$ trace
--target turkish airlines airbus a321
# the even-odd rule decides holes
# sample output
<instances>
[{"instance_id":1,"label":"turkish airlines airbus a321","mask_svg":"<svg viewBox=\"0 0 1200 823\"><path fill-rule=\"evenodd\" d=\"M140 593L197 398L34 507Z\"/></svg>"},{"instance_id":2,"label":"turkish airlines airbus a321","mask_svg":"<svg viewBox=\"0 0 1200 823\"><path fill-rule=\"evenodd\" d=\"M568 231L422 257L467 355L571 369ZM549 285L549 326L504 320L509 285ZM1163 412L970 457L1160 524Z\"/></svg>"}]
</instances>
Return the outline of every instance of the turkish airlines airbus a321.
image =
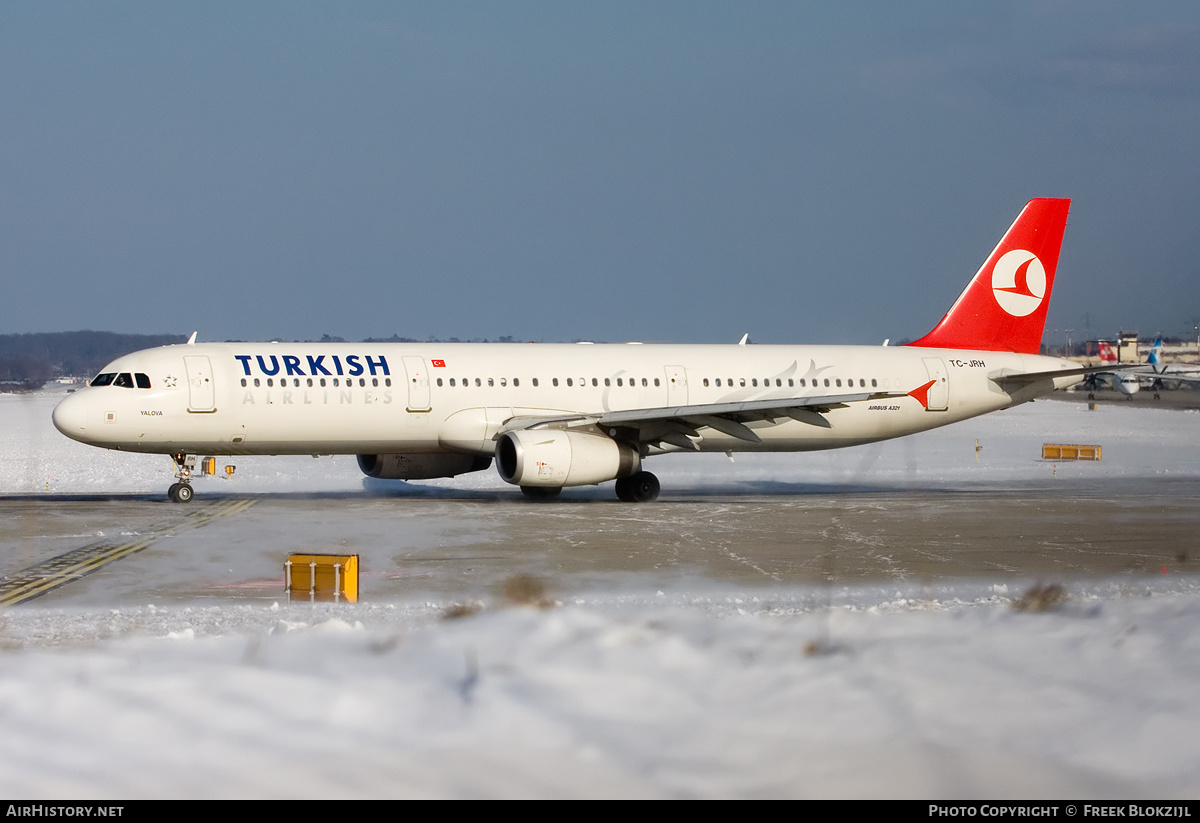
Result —
<instances>
[{"instance_id":1,"label":"turkish airlines airbus a321","mask_svg":"<svg viewBox=\"0 0 1200 823\"><path fill-rule=\"evenodd\" d=\"M614 481L618 499L645 502L657 498L660 482L642 466L649 458L669 452L802 451L852 446L919 432L1018 404L1077 382L1090 371L1069 361L1038 355L1070 200L1037 198L1028 203L953 306L930 333L906 346L659 345L625 344L301 344L189 343L141 351L114 360L85 388L60 401L53 413L54 424L66 437L109 449L172 455L177 469L169 498L188 502L198 455L355 454L364 473L377 478L429 479L483 470L495 460L500 476L532 498L554 497L565 487Z\"/></svg>"}]
</instances>

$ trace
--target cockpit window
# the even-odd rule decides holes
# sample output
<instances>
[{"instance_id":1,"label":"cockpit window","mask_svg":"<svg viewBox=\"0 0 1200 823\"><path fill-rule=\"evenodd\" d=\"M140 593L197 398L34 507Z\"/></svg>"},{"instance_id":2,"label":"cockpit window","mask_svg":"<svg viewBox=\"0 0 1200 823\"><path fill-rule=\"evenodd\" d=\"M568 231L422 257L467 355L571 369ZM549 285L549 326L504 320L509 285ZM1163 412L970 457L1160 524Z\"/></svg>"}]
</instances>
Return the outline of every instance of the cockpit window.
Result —
<instances>
[{"instance_id":1,"label":"cockpit window","mask_svg":"<svg viewBox=\"0 0 1200 823\"><path fill-rule=\"evenodd\" d=\"M99 387L111 385L124 388L132 388L147 389L151 388L151 382L149 376L143 373L104 373L99 375L91 381L90 386Z\"/></svg>"}]
</instances>

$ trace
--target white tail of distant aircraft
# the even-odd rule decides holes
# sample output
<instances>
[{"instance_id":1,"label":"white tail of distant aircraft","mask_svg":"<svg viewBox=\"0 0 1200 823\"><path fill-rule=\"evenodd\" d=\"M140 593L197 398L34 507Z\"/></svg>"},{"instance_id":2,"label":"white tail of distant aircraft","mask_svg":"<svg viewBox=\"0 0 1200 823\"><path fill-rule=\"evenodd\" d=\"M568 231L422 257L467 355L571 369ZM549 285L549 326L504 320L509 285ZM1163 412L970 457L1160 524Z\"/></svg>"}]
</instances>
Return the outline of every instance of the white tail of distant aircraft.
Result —
<instances>
[{"instance_id":1,"label":"white tail of distant aircraft","mask_svg":"<svg viewBox=\"0 0 1200 823\"><path fill-rule=\"evenodd\" d=\"M660 482L642 466L648 459L670 452L801 451L845 447L911 434L1019 404L1068 385L1097 370L1038 354L1069 207L1067 199L1034 199L1028 203L956 302L931 332L908 346L645 345L633 344L198 344L194 342L133 353L110 363L89 386L63 400L53 412L56 428L75 440L111 449L170 454L178 465L171 499L191 500L191 471L198 455L354 454L368 476L401 479L451 477L496 464L501 477L531 497L553 497L564 487L614 481L621 501L655 500Z\"/></svg>"}]
</instances>

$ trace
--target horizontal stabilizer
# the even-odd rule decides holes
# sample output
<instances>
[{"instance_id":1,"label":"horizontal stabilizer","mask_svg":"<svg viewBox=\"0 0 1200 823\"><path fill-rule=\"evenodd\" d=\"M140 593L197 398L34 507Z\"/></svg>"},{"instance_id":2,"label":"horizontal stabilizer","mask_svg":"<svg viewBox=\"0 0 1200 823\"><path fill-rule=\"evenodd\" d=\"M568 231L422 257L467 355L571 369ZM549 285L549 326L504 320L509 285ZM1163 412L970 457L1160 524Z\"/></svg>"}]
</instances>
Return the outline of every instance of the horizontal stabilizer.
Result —
<instances>
[{"instance_id":1,"label":"horizontal stabilizer","mask_svg":"<svg viewBox=\"0 0 1200 823\"><path fill-rule=\"evenodd\" d=\"M1079 376L1138 368L1140 364L1122 364L1118 365L1106 364L1106 365L1031 372L1020 372L1005 369L993 374L988 378L1002 386L1006 384L1015 385L1024 385L1038 382L1049 378Z\"/></svg>"}]
</instances>

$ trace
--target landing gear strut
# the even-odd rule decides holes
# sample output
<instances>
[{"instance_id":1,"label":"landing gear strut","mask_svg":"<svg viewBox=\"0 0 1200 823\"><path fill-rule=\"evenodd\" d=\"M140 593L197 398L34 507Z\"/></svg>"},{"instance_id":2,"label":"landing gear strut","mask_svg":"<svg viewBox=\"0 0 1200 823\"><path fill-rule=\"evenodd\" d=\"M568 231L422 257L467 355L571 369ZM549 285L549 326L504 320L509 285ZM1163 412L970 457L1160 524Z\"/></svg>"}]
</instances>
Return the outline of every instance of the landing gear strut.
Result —
<instances>
[{"instance_id":1,"label":"landing gear strut","mask_svg":"<svg viewBox=\"0 0 1200 823\"><path fill-rule=\"evenodd\" d=\"M176 466L175 475L178 481L170 486L168 490L168 499L176 503L188 503L194 498L194 491L191 486L191 472L195 467L197 456L193 454L173 454L172 458Z\"/></svg>"},{"instance_id":2,"label":"landing gear strut","mask_svg":"<svg viewBox=\"0 0 1200 823\"><path fill-rule=\"evenodd\" d=\"M652 502L659 496L660 488L660 483L655 475L646 471L639 471L627 477L616 479L616 493L619 500L626 502Z\"/></svg>"}]
</instances>

